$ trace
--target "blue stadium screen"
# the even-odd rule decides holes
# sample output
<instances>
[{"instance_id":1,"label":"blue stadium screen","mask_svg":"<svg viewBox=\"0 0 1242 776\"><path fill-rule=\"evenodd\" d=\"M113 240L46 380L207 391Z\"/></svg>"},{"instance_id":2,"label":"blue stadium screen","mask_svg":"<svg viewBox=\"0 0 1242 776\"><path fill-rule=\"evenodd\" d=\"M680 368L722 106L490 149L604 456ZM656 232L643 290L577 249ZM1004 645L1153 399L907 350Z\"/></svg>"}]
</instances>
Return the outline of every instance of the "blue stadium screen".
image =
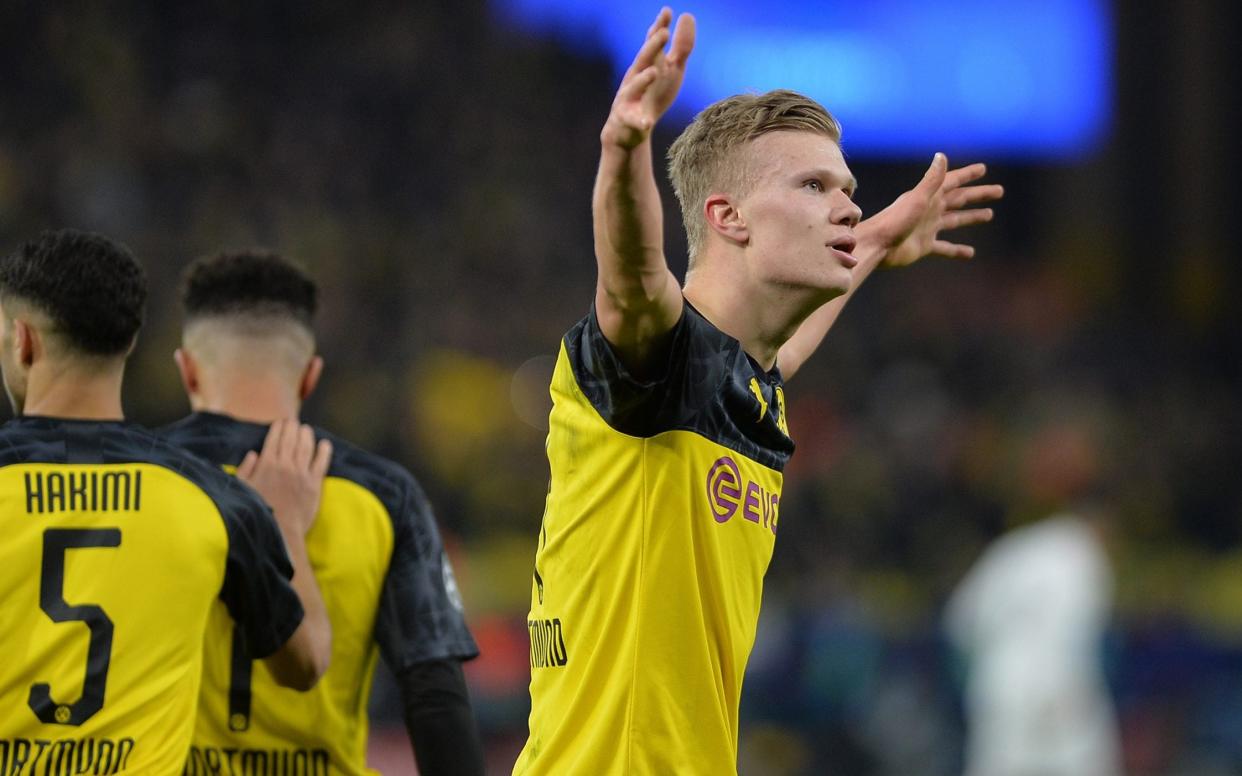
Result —
<instances>
[{"instance_id":1,"label":"blue stadium screen","mask_svg":"<svg viewBox=\"0 0 1242 776\"><path fill-rule=\"evenodd\" d=\"M698 41L676 109L684 119L716 99L738 92L790 88L817 98L843 122L845 146L852 156L924 156L935 150L985 152L990 155L1049 159L1088 155L1106 139L1112 107L1112 24L1105 0L866 0L852 3L800 0L711 0L697 8L674 8L694 12L698 22ZM507 22L532 33L553 35L582 50L605 51L621 73L629 64L659 5L591 0L494 0Z\"/></svg>"}]
</instances>

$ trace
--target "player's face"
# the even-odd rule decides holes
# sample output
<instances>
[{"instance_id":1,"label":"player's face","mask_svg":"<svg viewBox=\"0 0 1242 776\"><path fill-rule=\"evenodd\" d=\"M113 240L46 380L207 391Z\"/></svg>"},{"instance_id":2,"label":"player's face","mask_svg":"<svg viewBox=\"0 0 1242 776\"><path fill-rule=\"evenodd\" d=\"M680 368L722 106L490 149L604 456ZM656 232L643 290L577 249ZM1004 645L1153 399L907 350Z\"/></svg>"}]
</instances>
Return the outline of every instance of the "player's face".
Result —
<instances>
[{"instance_id":1,"label":"player's face","mask_svg":"<svg viewBox=\"0 0 1242 776\"><path fill-rule=\"evenodd\" d=\"M17 367L12 323L0 304L0 375L3 379L5 390L15 414L21 415L24 404L24 396L25 392L21 370Z\"/></svg>"},{"instance_id":2,"label":"player's face","mask_svg":"<svg viewBox=\"0 0 1242 776\"><path fill-rule=\"evenodd\" d=\"M838 144L826 136L804 131L776 131L758 137L748 148L753 187L737 206L748 229L752 276L759 280L785 287L822 290L830 298L850 291L852 269L855 265L853 228L862 213L852 200L855 182Z\"/></svg>"}]
</instances>

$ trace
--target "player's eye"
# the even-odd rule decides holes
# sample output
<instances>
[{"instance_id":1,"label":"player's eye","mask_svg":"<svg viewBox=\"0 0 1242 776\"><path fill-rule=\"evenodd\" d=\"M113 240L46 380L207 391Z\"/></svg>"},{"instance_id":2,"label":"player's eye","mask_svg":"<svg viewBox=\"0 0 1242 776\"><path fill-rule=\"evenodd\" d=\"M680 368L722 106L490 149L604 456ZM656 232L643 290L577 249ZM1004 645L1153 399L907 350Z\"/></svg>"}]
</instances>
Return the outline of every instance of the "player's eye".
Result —
<instances>
[{"instance_id":1,"label":"player's eye","mask_svg":"<svg viewBox=\"0 0 1242 776\"><path fill-rule=\"evenodd\" d=\"M825 191L825 187L823 186L822 182L816 179L811 179L804 182L804 186L818 192L822 192Z\"/></svg>"}]
</instances>

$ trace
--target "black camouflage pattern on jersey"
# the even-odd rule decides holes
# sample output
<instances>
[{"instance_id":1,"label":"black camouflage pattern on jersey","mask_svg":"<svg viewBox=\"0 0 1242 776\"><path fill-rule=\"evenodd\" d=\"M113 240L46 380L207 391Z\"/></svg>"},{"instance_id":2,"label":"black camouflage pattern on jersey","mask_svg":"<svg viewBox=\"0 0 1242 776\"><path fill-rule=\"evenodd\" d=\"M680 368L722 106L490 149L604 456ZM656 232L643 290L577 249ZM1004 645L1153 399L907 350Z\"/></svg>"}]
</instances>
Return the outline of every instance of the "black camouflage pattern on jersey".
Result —
<instances>
[{"instance_id":1,"label":"black camouflage pattern on jersey","mask_svg":"<svg viewBox=\"0 0 1242 776\"><path fill-rule=\"evenodd\" d=\"M766 372L744 351L738 341L719 330L686 301L681 318L670 333L666 363L657 379L641 382L631 376L601 332L594 309L565 335L564 341L577 384L606 423L618 432L637 437L649 437L671 430L689 430L766 466L782 472L793 452L795 443L778 426L779 409L775 388L784 384L778 367ZM750 385L756 379L768 406L763 418L758 417L759 403Z\"/></svg>"},{"instance_id":2,"label":"black camouflage pattern on jersey","mask_svg":"<svg viewBox=\"0 0 1242 776\"><path fill-rule=\"evenodd\" d=\"M245 484L180 448L170 445L146 427L123 421L93 421L27 416L13 419L0 428L0 467L26 463L49 464L124 464L147 463L171 470L200 488L216 505L226 529L229 544L223 586L219 595L244 632L254 654L260 657L270 655L288 640L302 620L304 613L299 599L289 582L293 572L280 531L266 503Z\"/></svg>"},{"instance_id":3,"label":"black camouflage pattern on jersey","mask_svg":"<svg viewBox=\"0 0 1242 776\"><path fill-rule=\"evenodd\" d=\"M370 491L382 503L393 525L393 551L377 614L375 637L387 665L395 673L400 673L416 663L446 658L469 659L478 655L478 649L464 619L443 544L427 498L414 477L400 465L361 448L323 429L315 428L316 437L330 439L334 450L328 476L346 479ZM248 450L260 451L269 426L200 411L158 431L167 439L219 465L238 465Z\"/></svg>"}]
</instances>

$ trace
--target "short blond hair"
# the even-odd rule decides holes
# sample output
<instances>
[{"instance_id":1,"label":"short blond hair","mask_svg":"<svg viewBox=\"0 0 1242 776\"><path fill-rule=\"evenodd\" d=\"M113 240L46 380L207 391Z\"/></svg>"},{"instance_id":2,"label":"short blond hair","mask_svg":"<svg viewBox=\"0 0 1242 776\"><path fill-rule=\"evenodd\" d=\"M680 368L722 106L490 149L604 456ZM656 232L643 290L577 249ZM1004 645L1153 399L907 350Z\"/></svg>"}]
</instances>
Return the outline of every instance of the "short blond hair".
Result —
<instances>
[{"instance_id":1,"label":"short blond hair","mask_svg":"<svg viewBox=\"0 0 1242 776\"><path fill-rule=\"evenodd\" d=\"M687 236L689 255L691 263L706 239L707 225L701 213L708 193L721 188L741 196L749 183L748 174L737 153L745 144L769 132L785 130L813 132L840 143L841 127L837 120L818 102L791 90L775 90L760 94L740 94L718 101L701 111L667 150L668 173L680 205Z\"/></svg>"}]
</instances>

